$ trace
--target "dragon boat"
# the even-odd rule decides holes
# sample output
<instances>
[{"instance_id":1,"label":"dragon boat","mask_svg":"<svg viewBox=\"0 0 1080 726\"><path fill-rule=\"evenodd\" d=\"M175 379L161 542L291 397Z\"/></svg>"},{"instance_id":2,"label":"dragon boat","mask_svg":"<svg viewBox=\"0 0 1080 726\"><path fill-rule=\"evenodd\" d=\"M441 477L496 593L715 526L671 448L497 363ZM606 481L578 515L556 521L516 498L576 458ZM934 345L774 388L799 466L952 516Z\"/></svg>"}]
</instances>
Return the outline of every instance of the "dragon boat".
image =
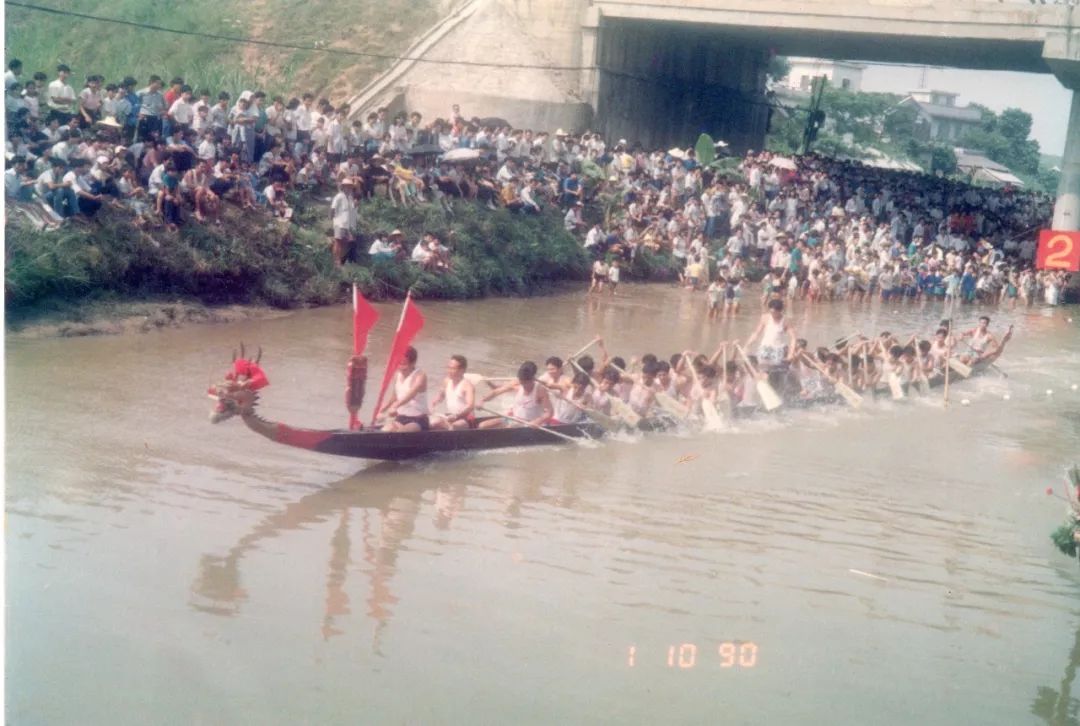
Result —
<instances>
[{"instance_id":1,"label":"dragon boat","mask_svg":"<svg viewBox=\"0 0 1080 726\"><path fill-rule=\"evenodd\" d=\"M209 418L214 424L239 415L248 428L273 442L326 454L384 461L400 461L434 454L572 443L576 440L601 438L610 431L605 426L592 422L546 426L409 432L386 432L374 429L318 429L300 428L265 419L256 412L261 389L269 383L260 365L261 349L253 360L245 358L241 346L241 357L234 357L232 370L227 373L224 382L210 386L207 395L216 402ZM347 379L346 404L350 412L358 411L363 402L367 365L366 356L356 356L350 361ZM780 410L841 405L843 398L831 394L820 398L787 400ZM695 425L695 421L677 421L671 418L655 417L642 420L637 428L643 431L654 431ZM750 418L771 413L758 406L737 406L731 413L736 419ZM971 377L984 373L993 363L971 365ZM888 397L891 393L887 388L873 391L871 397ZM943 386L944 378L939 377L928 380L930 388Z\"/></svg>"}]
</instances>

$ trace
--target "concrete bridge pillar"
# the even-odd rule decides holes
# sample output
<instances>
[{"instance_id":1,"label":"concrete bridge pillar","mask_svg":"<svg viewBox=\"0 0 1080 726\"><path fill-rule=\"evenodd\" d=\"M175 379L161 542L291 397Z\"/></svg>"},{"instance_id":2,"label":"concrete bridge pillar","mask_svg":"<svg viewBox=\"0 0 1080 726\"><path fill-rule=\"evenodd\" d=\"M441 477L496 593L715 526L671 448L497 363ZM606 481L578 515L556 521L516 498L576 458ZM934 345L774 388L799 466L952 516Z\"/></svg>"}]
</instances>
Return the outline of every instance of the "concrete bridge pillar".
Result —
<instances>
[{"instance_id":1,"label":"concrete bridge pillar","mask_svg":"<svg viewBox=\"0 0 1080 726\"><path fill-rule=\"evenodd\" d=\"M1080 92L1073 90L1061 175L1053 217L1053 230L1075 231L1080 230Z\"/></svg>"},{"instance_id":2,"label":"concrete bridge pillar","mask_svg":"<svg viewBox=\"0 0 1080 726\"><path fill-rule=\"evenodd\" d=\"M1070 30L1048 33L1043 46L1043 58L1060 82L1073 91L1061 174L1053 216L1053 230L1080 231L1080 31Z\"/></svg>"}]
</instances>

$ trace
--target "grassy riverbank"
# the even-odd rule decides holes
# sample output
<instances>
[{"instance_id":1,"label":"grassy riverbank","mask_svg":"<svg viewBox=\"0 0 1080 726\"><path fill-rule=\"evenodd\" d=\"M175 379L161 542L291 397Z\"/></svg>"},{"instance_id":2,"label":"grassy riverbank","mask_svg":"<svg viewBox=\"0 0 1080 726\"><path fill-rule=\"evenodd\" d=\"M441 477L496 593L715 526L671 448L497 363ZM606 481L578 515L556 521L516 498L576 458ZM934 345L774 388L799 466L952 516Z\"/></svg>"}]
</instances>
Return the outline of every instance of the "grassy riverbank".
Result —
<instances>
[{"instance_id":1,"label":"grassy riverbank","mask_svg":"<svg viewBox=\"0 0 1080 726\"><path fill-rule=\"evenodd\" d=\"M59 231L39 232L17 224L7 225L5 289L8 331L31 325L61 326L77 334L132 328L115 323L88 326L89 318L145 318L165 324L218 318L204 309L238 304L282 310L344 302L354 281L371 300L401 298L410 287L420 299L459 299L496 295L531 295L548 290L561 282L587 280L590 260L577 239L565 232L558 209L538 216L525 216L459 201L452 216L435 205L401 208L381 199L362 205L360 226L366 240L375 232L401 229L413 244L424 231L436 231L452 246L454 271L444 274L426 273L410 262L372 262L366 253L367 242L358 245L355 262L336 268L329 254L329 211L324 196L295 196L295 222L274 221L263 211L245 212L226 204L222 227L189 222L178 232L137 227L128 213L104 210L92 221L73 222ZM626 275L631 279L670 279L670 257L641 257ZM145 305L159 306L147 313Z\"/></svg>"},{"instance_id":2,"label":"grassy riverbank","mask_svg":"<svg viewBox=\"0 0 1080 726\"><path fill-rule=\"evenodd\" d=\"M70 64L74 73L72 84L77 91L84 76L97 72L113 82L132 74L142 83L154 72L167 80L178 74L194 87L230 91L234 96L245 88L260 88L272 94L298 95L304 91L346 99L390 64L388 57L399 53L443 16L450 4L436 0L355 0L346 4L319 0L190 0L180 3L157 0L82 0L49 5L95 16L160 26L180 32L170 33L120 24L80 19L11 6L6 7L5 58L20 57L28 76L38 70L52 74L58 62ZM299 46L364 52L371 55L337 54L204 38L184 33L209 33Z\"/></svg>"}]
</instances>

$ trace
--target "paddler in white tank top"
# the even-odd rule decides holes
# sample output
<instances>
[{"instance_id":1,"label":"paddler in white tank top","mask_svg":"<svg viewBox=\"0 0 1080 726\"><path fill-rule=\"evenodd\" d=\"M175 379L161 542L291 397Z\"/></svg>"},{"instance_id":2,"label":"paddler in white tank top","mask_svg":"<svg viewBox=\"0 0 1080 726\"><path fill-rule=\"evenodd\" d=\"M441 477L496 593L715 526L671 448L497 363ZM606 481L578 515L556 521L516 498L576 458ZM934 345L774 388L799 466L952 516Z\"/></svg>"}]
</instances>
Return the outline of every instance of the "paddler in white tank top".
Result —
<instances>
[{"instance_id":1,"label":"paddler in white tank top","mask_svg":"<svg viewBox=\"0 0 1080 726\"><path fill-rule=\"evenodd\" d=\"M761 344L758 350L758 358L760 367L766 369L778 367L782 365L786 359L787 350L794 350L796 343L796 335L794 329L786 319L784 315L784 305L783 300L769 300L767 312L762 315L758 325L744 345L745 349L750 349L755 340L761 337Z\"/></svg>"},{"instance_id":2,"label":"paddler in white tank top","mask_svg":"<svg viewBox=\"0 0 1080 726\"><path fill-rule=\"evenodd\" d=\"M637 415L647 417L651 414L655 401L655 388L658 365L655 360L648 360L643 363L641 378L633 383L630 391L628 403Z\"/></svg>"},{"instance_id":3,"label":"paddler in white tank top","mask_svg":"<svg viewBox=\"0 0 1080 726\"><path fill-rule=\"evenodd\" d=\"M593 385L588 375L579 372L574 377L567 395L569 399L578 405L567 404L570 411L565 414L566 418L558 418L559 422L568 424L583 423L589 420L588 414L579 407L591 408L592 404L592 396L589 390Z\"/></svg>"},{"instance_id":4,"label":"paddler in white tank top","mask_svg":"<svg viewBox=\"0 0 1080 726\"><path fill-rule=\"evenodd\" d=\"M551 400L546 388L536 381L537 365L531 361L526 361L520 366L517 376L517 381L495 389L484 396L480 401L484 403L502 394L514 392L514 401L509 415L535 426L547 425L553 415ZM520 426L525 424L507 418L496 417L481 421L478 428L485 429L506 426Z\"/></svg>"},{"instance_id":5,"label":"paddler in white tank top","mask_svg":"<svg viewBox=\"0 0 1080 726\"><path fill-rule=\"evenodd\" d=\"M411 346L406 349L401 363L393 378L391 396L388 402L383 406L382 411L389 420L382 429L389 432L415 432L428 430L430 425L427 398L427 378L425 373L416 367L418 355L416 349Z\"/></svg>"},{"instance_id":6,"label":"paddler in white tank top","mask_svg":"<svg viewBox=\"0 0 1080 726\"><path fill-rule=\"evenodd\" d=\"M433 410L440 402L445 401L447 413L432 415L431 420L431 430L439 430L476 428L477 424L474 412L475 392L473 384L464 377L467 367L467 361L463 355L451 355L447 365L447 374L442 387L430 404Z\"/></svg>"},{"instance_id":7,"label":"paddler in white tank top","mask_svg":"<svg viewBox=\"0 0 1080 726\"><path fill-rule=\"evenodd\" d=\"M538 381L555 394L552 398L552 405L554 413L554 418L557 422L568 423L573 423L577 418L578 409L564 399L569 395L572 387L572 378L563 374L563 360L553 355L545 361L546 372L539 377Z\"/></svg>"},{"instance_id":8,"label":"paddler in white tank top","mask_svg":"<svg viewBox=\"0 0 1080 726\"><path fill-rule=\"evenodd\" d=\"M984 358L989 351L996 347L997 343L995 337L988 329L990 318L986 316L981 316L977 327L964 332L960 335L961 341L970 338L970 347L973 355L961 355L962 360L969 365L973 364Z\"/></svg>"}]
</instances>

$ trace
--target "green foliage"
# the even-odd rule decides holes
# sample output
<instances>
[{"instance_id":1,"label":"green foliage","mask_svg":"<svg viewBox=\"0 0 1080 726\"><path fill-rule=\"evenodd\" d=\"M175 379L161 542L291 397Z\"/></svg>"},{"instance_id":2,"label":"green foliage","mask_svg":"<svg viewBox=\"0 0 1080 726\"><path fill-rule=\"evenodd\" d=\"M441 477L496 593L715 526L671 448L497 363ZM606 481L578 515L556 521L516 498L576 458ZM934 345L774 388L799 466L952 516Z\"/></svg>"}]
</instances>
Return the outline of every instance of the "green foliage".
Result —
<instances>
[{"instance_id":1,"label":"green foliage","mask_svg":"<svg viewBox=\"0 0 1080 726\"><path fill-rule=\"evenodd\" d=\"M1038 142L1029 138L1032 122L1030 114L1019 109L1010 108L997 115L991 110L979 107L983 114L982 128L969 130L960 141L961 146L982 151L991 159L1000 163L1017 173L1030 176L1039 175L1040 155Z\"/></svg>"},{"instance_id":2,"label":"green foliage","mask_svg":"<svg viewBox=\"0 0 1080 726\"><path fill-rule=\"evenodd\" d=\"M708 134L702 133L698 138L695 144L695 155L698 163L703 166L709 166L716 159L715 143L712 137Z\"/></svg>"},{"instance_id":3,"label":"green foliage","mask_svg":"<svg viewBox=\"0 0 1080 726\"><path fill-rule=\"evenodd\" d=\"M557 208L539 216L520 216L459 201L451 219L436 205L402 208L380 199L362 206L362 227L367 239L377 231L402 230L413 244L426 230L438 233L453 247L453 272L439 275L423 272L411 262L371 261L362 243L356 253L357 263L337 268L328 251L328 213L324 202L297 198L294 225L272 220L264 212L241 212L227 206L223 227L188 223L179 233L145 232L132 224L129 216L105 208L91 223L76 223L54 232L39 232L11 223L7 228L6 300L10 311L23 312L60 301L71 302L106 293L136 299L167 295L196 299L205 303L259 303L281 308L325 304L342 300L350 282L356 282L371 299L401 298L410 287L419 297L456 299L495 294L529 295L562 280L585 280L590 264L578 241L564 230Z\"/></svg>"},{"instance_id":4,"label":"green foliage","mask_svg":"<svg viewBox=\"0 0 1080 726\"><path fill-rule=\"evenodd\" d=\"M791 64L788 58L774 55L770 58L766 68L766 74L776 82L788 76L791 70Z\"/></svg>"},{"instance_id":5,"label":"green foliage","mask_svg":"<svg viewBox=\"0 0 1080 726\"><path fill-rule=\"evenodd\" d=\"M766 137L766 148L770 151L783 154L796 154L800 149L805 121L805 109L786 109L771 111L768 133Z\"/></svg>"},{"instance_id":6,"label":"green foliage","mask_svg":"<svg viewBox=\"0 0 1080 726\"><path fill-rule=\"evenodd\" d=\"M51 75L59 61L73 68L72 84L77 91L84 76L98 72L112 82L130 74L143 83L152 72L168 79L178 74L194 87L236 93L245 88L261 88L271 94L299 95L299 91L333 92L359 88L389 64L389 59L259 46L55 15L12 6L6 8L5 55L23 60L26 78L40 69ZM278 0L256 3L240 0L79 0L56 1L49 5L93 15L187 31L253 38L305 46L326 46L366 51L376 55L392 55L405 49L413 39L440 19L435 0L360 0L348 3L332 3L325 0Z\"/></svg>"},{"instance_id":7,"label":"green foliage","mask_svg":"<svg viewBox=\"0 0 1080 726\"><path fill-rule=\"evenodd\" d=\"M957 158L955 152L951 147L940 144L933 144L931 150L931 157L930 170L933 174L939 172L945 175L950 175L955 173L957 169Z\"/></svg>"},{"instance_id":8,"label":"green foliage","mask_svg":"<svg viewBox=\"0 0 1080 726\"><path fill-rule=\"evenodd\" d=\"M1077 557L1077 543L1074 536L1077 528L1075 524L1065 524L1058 528L1051 534L1051 538L1054 543L1062 553L1070 557Z\"/></svg>"}]
</instances>

